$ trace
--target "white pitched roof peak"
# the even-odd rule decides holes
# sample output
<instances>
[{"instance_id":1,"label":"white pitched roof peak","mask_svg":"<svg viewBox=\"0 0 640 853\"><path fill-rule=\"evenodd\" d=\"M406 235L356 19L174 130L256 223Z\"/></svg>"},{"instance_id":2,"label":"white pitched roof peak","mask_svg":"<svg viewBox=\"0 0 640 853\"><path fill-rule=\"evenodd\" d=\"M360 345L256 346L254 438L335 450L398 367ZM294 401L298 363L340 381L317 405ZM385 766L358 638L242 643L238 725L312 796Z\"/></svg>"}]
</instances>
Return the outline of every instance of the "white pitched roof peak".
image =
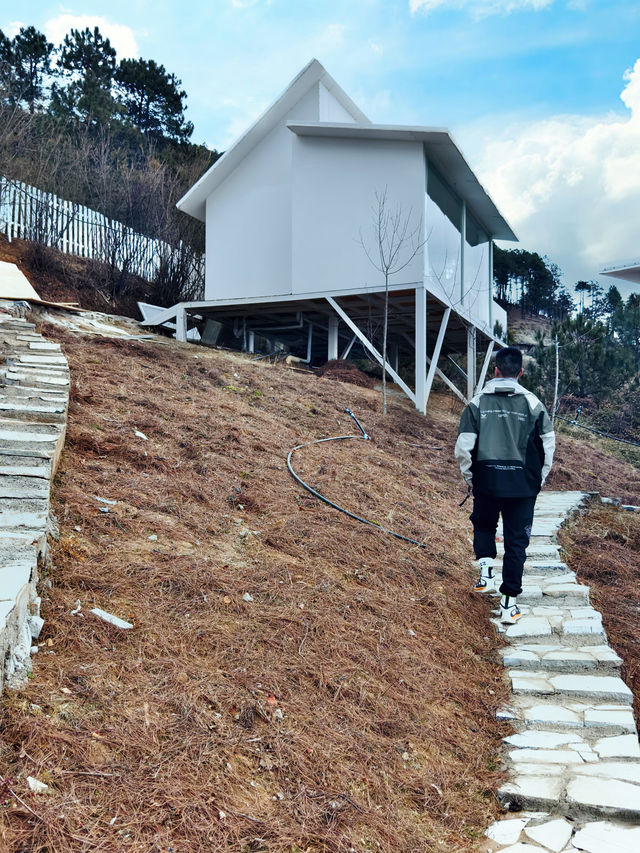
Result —
<instances>
[{"instance_id":1,"label":"white pitched roof peak","mask_svg":"<svg viewBox=\"0 0 640 853\"><path fill-rule=\"evenodd\" d=\"M317 59L312 59L296 76L282 93L230 147L216 162L189 190L177 203L178 209L202 221L205 221L205 205L206 199L217 185L221 183L265 136L284 119L296 104L315 86L321 83L353 119L360 124L370 124L369 120Z\"/></svg>"}]
</instances>

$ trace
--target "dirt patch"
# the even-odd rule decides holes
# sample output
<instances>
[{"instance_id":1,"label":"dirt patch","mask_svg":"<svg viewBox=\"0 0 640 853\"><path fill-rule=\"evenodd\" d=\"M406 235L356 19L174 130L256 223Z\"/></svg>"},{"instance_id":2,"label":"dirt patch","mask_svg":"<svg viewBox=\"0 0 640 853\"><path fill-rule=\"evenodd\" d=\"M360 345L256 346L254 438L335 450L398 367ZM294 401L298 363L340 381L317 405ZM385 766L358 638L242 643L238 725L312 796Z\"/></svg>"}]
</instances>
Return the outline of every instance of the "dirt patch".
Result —
<instances>
[{"instance_id":1,"label":"dirt patch","mask_svg":"<svg viewBox=\"0 0 640 853\"><path fill-rule=\"evenodd\" d=\"M0 260L17 264L43 301L77 303L84 310L116 313L136 319L141 319L137 301L149 301L152 285L140 277L127 274L121 274L104 264L53 250L41 244L15 240L10 243L4 236L0 235Z\"/></svg>"},{"instance_id":2,"label":"dirt patch","mask_svg":"<svg viewBox=\"0 0 640 853\"><path fill-rule=\"evenodd\" d=\"M343 359L337 359L326 362L317 372L318 376L350 383L358 386L373 389L375 382L373 377L369 376L357 368L353 363Z\"/></svg>"},{"instance_id":3,"label":"dirt patch","mask_svg":"<svg viewBox=\"0 0 640 853\"><path fill-rule=\"evenodd\" d=\"M603 621L610 643L624 660L622 675L633 691L636 720L640 722L640 634L638 630L638 615L640 611L640 514L601 505L599 501L593 501L586 513L577 517L562 530L561 541L566 551L569 568L576 571L580 580L590 585L592 603L603 615Z\"/></svg>"}]
</instances>

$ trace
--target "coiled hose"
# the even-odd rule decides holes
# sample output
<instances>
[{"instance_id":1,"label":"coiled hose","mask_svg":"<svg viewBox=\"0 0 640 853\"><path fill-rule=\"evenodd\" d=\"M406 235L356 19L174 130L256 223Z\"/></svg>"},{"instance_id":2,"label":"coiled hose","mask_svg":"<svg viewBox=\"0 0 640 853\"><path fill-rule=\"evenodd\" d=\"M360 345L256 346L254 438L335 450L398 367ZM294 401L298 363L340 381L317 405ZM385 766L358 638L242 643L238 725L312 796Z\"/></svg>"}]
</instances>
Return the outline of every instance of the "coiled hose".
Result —
<instances>
[{"instance_id":1,"label":"coiled hose","mask_svg":"<svg viewBox=\"0 0 640 853\"><path fill-rule=\"evenodd\" d=\"M357 418L350 409L346 408L343 411L353 419L360 431L361 435L345 435L329 437L298 445L290 450L287 457L287 466L291 475L301 486L315 497L328 505L353 519L374 528L379 531L392 536L398 539L425 548L426 544L383 527L376 523L362 517L340 506L327 498L303 480L294 470L291 461L294 453L308 446L332 441L355 440L362 440L369 441L370 437L366 432Z\"/></svg>"}]
</instances>

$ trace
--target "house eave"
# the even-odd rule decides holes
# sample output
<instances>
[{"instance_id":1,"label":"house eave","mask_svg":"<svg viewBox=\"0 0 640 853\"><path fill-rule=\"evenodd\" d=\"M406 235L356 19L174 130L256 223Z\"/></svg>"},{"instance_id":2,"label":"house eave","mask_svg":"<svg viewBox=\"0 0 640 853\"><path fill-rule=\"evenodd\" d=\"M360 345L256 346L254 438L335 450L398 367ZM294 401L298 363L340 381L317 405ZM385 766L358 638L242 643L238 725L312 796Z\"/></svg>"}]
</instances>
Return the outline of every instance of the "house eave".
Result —
<instances>
[{"instance_id":1,"label":"house eave","mask_svg":"<svg viewBox=\"0 0 640 853\"><path fill-rule=\"evenodd\" d=\"M465 202L493 239L517 241L517 236L468 165L460 149L447 129L438 127L386 125L367 123L337 123L315 122L304 123L291 121L287 123L288 128L299 137L309 137L351 139L364 139L422 143L428 157L443 175L450 186Z\"/></svg>"}]
</instances>

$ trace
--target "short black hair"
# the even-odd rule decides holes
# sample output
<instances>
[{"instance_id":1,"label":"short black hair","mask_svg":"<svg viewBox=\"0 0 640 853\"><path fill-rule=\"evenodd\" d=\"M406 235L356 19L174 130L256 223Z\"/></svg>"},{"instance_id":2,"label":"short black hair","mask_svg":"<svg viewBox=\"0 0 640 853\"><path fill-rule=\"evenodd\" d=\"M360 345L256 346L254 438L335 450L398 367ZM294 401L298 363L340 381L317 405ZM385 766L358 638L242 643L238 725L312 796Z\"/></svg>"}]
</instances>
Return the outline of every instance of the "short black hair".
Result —
<instances>
[{"instance_id":1,"label":"short black hair","mask_svg":"<svg viewBox=\"0 0 640 853\"><path fill-rule=\"evenodd\" d=\"M495 359L496 366L503 377L512 378L517 378L522 368L523 358L522 353L518 348L510 346L499 350Z\"/></svg>"}]
</instances>

